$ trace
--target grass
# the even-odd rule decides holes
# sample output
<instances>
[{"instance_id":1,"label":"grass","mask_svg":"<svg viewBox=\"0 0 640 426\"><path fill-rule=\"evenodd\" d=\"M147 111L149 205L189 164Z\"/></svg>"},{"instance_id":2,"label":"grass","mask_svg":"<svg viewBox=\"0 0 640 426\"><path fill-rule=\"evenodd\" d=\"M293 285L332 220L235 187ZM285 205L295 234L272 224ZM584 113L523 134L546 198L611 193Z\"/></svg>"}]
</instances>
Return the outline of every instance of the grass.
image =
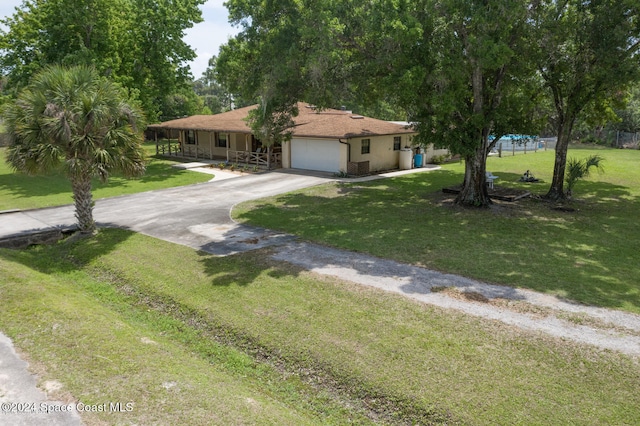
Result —
<instances>
[{"instance_id":1,"label":"grass","mask_svg":"<svg viewBox=\"0 0 640 426\"><path fill-rule=\"evenodd\" d=\"M134 410L124 413L93 413L82 416L88 424L347 424L388 423L439 424L634 424L640 423L640 370L636 359L523 332L515 328L416 303L404 298L318 276L271 260L267 250L220 258L123 230L103 230L95 239L18 251L0 250L0 329L6 332L39 368L41 381L60 381L68 395L89 405L112 401L133 402Z\"/></svg>"},{"instance_id":2,"label":"grass","mask_svg":"<svg viewBox=\"0 0 640 426\"><path fill-rule=\"evenodd\" d=\"M535 196L515 203L498 203L488 210L458 209L441 189L462 182L464 166L460 163L446 165L439 171L409 175L364 183L334 183L242 204L234 210L234 217L239 221L292 233L308 240L474 278L489 282L545 292L588 304L640 313L640 269L636 267L640 244L640 229L637 224L640 207L640 151L604 149L571 149L568 155L580 158L596 153L604 157L604 174L594 173L589 179L578 182L574 190L574 200L561 210ZM501 158L490 157L487 168L500 178L496 184L529 190L538 195L546 193L552 176L554 152L550 151ZM518 179L527 169L545 182L533 184L519 183Z\"/></svg>"},{"instance_id":3,"label":"grass","mask_svg":"<svg viewBox=\"0 0 640 426\"><path fill-rule=\"evenodd\" d=\"M13 172L5 160L6 148L0 148L0 210L42 208L73 203L70 181L60 173L47 176L29 176ZM177 162L160 156L155 156L155 145L147 142L144 147L147 153L147 171L143 177L136 179L126 179L117 175L112 176L105 185L96 179L93 184L93 190L94 199L98 199L120 195L205 182L211 179L211 175L182 170L170 167Z\"/></svg>"}]
</instances>

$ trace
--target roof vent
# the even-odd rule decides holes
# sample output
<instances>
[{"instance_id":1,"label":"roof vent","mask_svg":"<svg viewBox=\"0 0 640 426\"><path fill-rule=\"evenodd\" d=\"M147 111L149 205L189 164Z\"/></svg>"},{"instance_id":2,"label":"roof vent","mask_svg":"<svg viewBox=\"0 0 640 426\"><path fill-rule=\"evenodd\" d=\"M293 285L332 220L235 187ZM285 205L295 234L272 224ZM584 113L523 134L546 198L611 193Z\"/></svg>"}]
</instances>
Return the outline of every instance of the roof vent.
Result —
<instances>
[{"instance_id":1,"label":"roof vent","mask_svg":"<svg viewBox=\"0 0 640 426\"><path fill-rule=\"evenodd\" d=\"M351 118L354 119L364 119L365 117L361 115L352 115Z\"/></svg>"}]
</instances>

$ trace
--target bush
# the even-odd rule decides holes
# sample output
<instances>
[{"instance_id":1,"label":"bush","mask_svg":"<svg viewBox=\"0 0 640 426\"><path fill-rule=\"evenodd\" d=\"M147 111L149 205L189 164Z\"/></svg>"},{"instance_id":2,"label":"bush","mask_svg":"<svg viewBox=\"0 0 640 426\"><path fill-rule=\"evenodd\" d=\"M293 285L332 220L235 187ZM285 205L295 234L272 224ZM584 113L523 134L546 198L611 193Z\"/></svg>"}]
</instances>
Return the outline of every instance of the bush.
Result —
<instances>
[{"instance_id":1,"label":"bush","mask_svg":"<svg viewBox=\"0 0 640 426\"><path fill-rule=\"evenodd\" d=\"M444 155L435 155L430 159L430 163L433 164L442 164L446 162L450 156L442 154Z\"/></svg>"}]
</instances>

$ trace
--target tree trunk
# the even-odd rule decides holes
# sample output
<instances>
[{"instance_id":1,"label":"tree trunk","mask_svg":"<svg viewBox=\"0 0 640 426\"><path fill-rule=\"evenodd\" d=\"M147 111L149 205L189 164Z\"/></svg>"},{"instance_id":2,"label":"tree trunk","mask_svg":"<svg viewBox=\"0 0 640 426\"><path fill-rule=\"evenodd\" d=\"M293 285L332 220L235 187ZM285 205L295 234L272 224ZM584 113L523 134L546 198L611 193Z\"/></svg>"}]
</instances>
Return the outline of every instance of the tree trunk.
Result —
<instances>
[{"instance_id":1,"label":"tree trunk","mask_svg":"<svg viewBox=\"0 0 640 426\"><path fill-rule=\"evenodd\" d=\"M474 153L465 155L465 173L463 185L461 191L456 198L455 203L462 206L479 207L487 207L492 203L489 197L486 182L486 161L488 153L488 139L490 127L486 127L479 130L476 136L479 143L476 147ZM484 75L479 61L474 58L470 58L471 64L473 68L472 80L473 100L473 114L480 117L484 116L485 101L484 94Z\"/></svg>"},{"instance_id":2,"label":"tree trunk","mask_svg":"<svg viewBox=\"0 0 640 426\"><path fill-rule=\"evenodd\" d=\"M487 151L483 142L482 146L476 149L475 155L470 155L465 157L465 173L463 185L461 191L456 198L455 203L462 206L483 207L488 207L492 202L489 197L486 182L486 165Z\"/></svg>"},{"instance_id":3,"label":"tree trunk","mask_svg":"<svg viewBox=\"0 0 640 426\"><path fill-rule=\"evenodd\" d=\"M571 138L572 128L575 118L568 118L566 119L561 119L558 124L558 140L556 145L553 177L550 189L544 198L554 201L566 200L566 194L564 191L564 180L566 167L568 146Z\"/></svg>"},{"instance_id":4,"label":"tree trunk","mask_svg":"<svg viewBox=\"0 0 640 426\"><path fill-rule=\"evenodd\" d=\"M93 233L96 229L96 225L93 219L93 207L91 179L90 174L81 174L83 175L71 178L72 189L75 206L75 216L78 221L78 225L81 233L88 234Z\"/></svg>"},{"instance_id":5,"label":"tree trunk","mask_svg":"<svg viewBox=\"0 0 640 426\"><path fill-rule=\"evenodd\" d=\"M267 170L270 170L271 168L271 145L268 145L267 148Z\"/></svg>"}]
</instances>

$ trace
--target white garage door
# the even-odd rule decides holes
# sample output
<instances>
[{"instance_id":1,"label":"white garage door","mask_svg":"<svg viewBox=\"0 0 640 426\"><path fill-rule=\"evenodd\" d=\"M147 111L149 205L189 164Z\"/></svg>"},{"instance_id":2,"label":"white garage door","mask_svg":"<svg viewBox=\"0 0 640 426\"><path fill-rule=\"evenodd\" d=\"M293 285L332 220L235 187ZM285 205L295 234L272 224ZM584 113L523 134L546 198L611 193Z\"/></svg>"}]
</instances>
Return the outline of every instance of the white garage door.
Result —
<instances>
[{"instance_id":1,"label":"white garage door","mask_svg":"<svg viewBox=\"0 0 640 426\"><path fill-rule=\"evenodd\" d=\"M339 172L341 167L340 163L341 153L340 142L336 141L305 139L293 139L291 142L291 167L298 169L334 172Z\"/></svg>"}]
</instances>

